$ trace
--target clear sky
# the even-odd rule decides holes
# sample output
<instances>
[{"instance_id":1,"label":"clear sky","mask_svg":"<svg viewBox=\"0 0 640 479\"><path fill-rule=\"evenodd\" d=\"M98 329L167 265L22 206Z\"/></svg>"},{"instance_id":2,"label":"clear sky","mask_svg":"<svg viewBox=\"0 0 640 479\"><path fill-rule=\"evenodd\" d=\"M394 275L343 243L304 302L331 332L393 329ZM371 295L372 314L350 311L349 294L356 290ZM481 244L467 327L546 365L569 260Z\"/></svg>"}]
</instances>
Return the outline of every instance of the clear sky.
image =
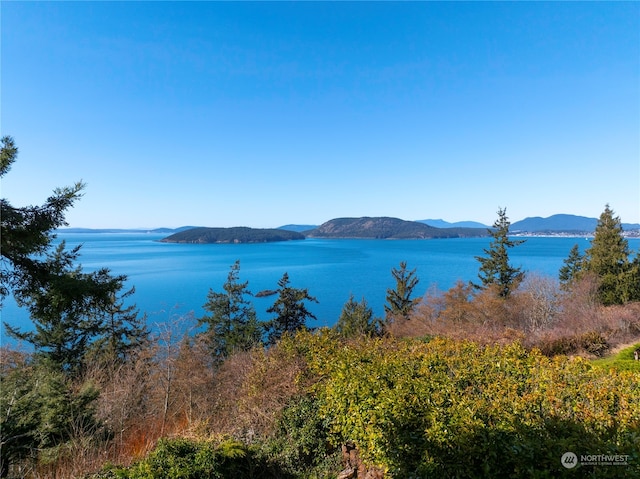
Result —
<instances>
[{"instance_id":1,"label":"clear sky","mask_svg":"<svg viewBox=\"0 0 640 479\"><path fill-rule=\"evenodd\" d=\"M14 137L20 151L18 161L2 181L2 195L16 206L42 203L55 187L86 181L85 197L67 215L70 226L127 228L192 225L274 227L289 223L316 224L343 216L393 216L408 220L442 218L448 221L474 220L492 224L499 207L506 207L510 220L564 213L598 217L608 202L624 222L640 222L640 2L601 2L342 3L148 2L2 2L1 8L1 131Z\"/></svg>"}]
</instances>

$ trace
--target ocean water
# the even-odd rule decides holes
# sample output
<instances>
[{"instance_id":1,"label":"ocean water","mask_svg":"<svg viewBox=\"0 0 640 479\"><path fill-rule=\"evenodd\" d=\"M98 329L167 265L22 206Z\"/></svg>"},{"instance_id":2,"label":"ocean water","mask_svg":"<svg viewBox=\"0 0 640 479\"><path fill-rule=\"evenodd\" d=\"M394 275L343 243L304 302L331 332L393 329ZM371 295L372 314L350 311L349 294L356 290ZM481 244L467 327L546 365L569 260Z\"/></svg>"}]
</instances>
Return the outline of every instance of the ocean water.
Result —
<instances>
[{"instance_id":1,"label":"ocean water","mask_svg":"<svg viewBox=\"0 0 640 479\"><path fill-rule=\"evenodd\" d=\"M209 289L221 291L231 266L236 260L240 260L240 281L249 281L249 288L254 294L263 290L277 288L277 282L286 271L293 287L306 288L320 303L309 303L308 308L319 318L309 326L330 326L336 323L343 305L352 293L358 301L364 296L376 315L383 316L386 290L396 286L390 271L405 260L409 269L415 269L420 281L414 293L418 296L435 287L444 290L454 285L457 280L476 280L479 264L475 257L483 254L489 243L489 238L418 240L357 240L313 239L275 243L251 244L179 244L161 243L162 234L129 233L59 233L58 240L65 240L69 248L82 243L80 262L87 272L106 266L115 274L124 274L128 276L127 287L135 286L136 292L131 299L152 325L183 315L192 314L198 317L204 314L203 306ZM589 245L587 238L533 237L510 251L511 262L528 272L555 278L574 244L578 244L584 251ZM27 331L32 326L27 313L8 298L1 311L2 321ZM260 320L271 319L265 310L273 304L275 296L252 299ZM629 240L632 251L640 249L640 239ZM7 340L3 327L2 340Z\"/></svg>"}]
</instances>

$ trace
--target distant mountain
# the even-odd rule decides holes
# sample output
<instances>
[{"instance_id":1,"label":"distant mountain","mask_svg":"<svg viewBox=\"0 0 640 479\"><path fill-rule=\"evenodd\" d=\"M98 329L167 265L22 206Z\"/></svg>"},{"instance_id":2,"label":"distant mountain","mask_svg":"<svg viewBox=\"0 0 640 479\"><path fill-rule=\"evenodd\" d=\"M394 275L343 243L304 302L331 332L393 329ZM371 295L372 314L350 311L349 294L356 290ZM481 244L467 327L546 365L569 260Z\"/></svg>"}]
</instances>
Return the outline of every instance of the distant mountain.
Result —
<instances>
[{"instance_id":1,"label":"distant mountain","mask_svg":"<svg viewBox=\"0 0 640 479\"><path fill-rule=\"evenodd\" d=\"M195 243L199 244L222 243L262 243L295 240L302 240L305 238L301 233L277 229L258 229L246 227L216 228L198 227L173 234L159 241L171 243Z\"/></svg>"},{"instance_id":2,"label":"distant mountain","mask_svg":"<svg viewBox=\"0 0 640 479\"><path fill-rule=\"evenodd\" d=\"M566 214L557 214L546 218L538 217L529 217L511 224L510 229L511 232L527 232L531 233L558 232L569 232L590 233L594 232L599 219ZM623 230L635 230L640 229L640 224L634 224L622 223Z\"/></svg>"},{"instance_id":3,"label":"distant mountain","mask_svg":"<svg viewBox=\"0 0 640 479\"><path fill-rule=\"evenodd\" d=\"M284 225L277 228L278 229L286 230L287 231L302 232L312 230L318 227L318 225L307 225L291 224L287 224L289 225Z\"/></svg>"},{"instance_id":4,"label":"distant mountain","mask_svg":"<svg viewBox=\"0 0 640 479\"><path fill-rule=\"evenodd\" d=\"M82 228L62 228L57 230L57 232L64 233L174 233L196 228L195 226L184 226L176 228L167 228L145 229L137 228L139 229L120 229L114 228L104 229Z\"/></svg>"},{"instance_id":5,"label":"distant mountain","mask_svg":"<svg viewBox=\"0 0 640 479\"><path fill-rule=\"evenodd\" d=\"M472 221L464 221L451 223L440 219L427 219L423 220L417 220L417 222L423 223L433 227L442 228L453 228L457 227L468 228L488 228L488 226L478 222Z\"/></svg>"},{"instance_id":6,"label":"distant mountain","mask_svg":"<svg viewBox=\"0 0 640 479\"><path fill-rule=\"evenodd\" d=\"M415 221L407 221L390 217L362 217L360 218L337 218L324 223L317 228L305 233L307 237L316 238L346 238L379 239L419 239L442 238L473 237L486 236L486 229L464 228L437 228Z\"/></svg>"},{"instance_id":7,"label":"distant mountain","mask_svg":"<svg viewBox=\"0 0 640 479\"><path fill-rule=\"evenodd\" d=\"M150 231L150 232L155 233L176 233L196 228L199 228L199 226L181 226L183 227L173 228L175 229L169 228L159 228L151 230Z\"/></svg>"}]
</instances>

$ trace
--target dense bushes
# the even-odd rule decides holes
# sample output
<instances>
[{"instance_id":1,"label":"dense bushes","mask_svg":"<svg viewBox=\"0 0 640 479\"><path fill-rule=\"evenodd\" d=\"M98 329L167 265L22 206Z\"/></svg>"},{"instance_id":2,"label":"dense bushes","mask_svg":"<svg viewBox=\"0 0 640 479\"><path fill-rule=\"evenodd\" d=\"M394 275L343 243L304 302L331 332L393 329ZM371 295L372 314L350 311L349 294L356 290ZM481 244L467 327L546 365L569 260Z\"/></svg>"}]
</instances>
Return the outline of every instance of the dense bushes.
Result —
<instances>
[{"instance_id":1,"label":"dense bushes","mask_svg":"<svg viewBox=\"0 0 640 479\"><path fill-rule=\"evenodd\" d=\"M381 340L365 340L335 348L335 340L322 335L306 340L310 367L321 380L314 389L319 398L321 415L331 426L330 440L335 444L354 441L364 459L389 471L393 477L556 477L566 473L559 460L564 452L571 451L577 454L631 454L633 466L612 470L598 470L598 477L635 477L640 471L638 452L640 448L640 386L638 374L598 370L584 360L561 357L550 359L535 351L528 353L519 345L482 347L468 342L435 339L429 342Z\"/></svg>"},{"instance_id":2,"label":"dense bushes","mask_svg":"<svg viewBox=\"0 0 640 479\"><path fill-rule=\"evenodd\" d=\"M333 331L325 330L312 334L307 332L285 337L272 351L273 360L298 361L296 381L300 388L279 411L273 428L247 442L178 439L160 442L157 448L146 458L128 469L111 470L112 477L132 479L171 477L247 477L334 478L340 469L339 446L353 442L365 464L394 478L453 477L466 478L483 477L638 477L640 470L640 383L638 373L595 367L585 359L564 357L548 358L536 350L528 351L516 343L505 346L483 346L470 342L435 338L430 340L381 338L363 338L346 342ZM614 467L579 465L579 472L564 468L559 460L566 451L580 455L611 454L628 455L627 465ZM246 382L257 384L252 374L244 375Z\"/></svg>"},{"instance_id":3,"label":"dense bushes","mask_svg":"<svg viewBox=\"0 0 640 479\"><path fill-rule=\"evenodd\" d=\"M128 468L108 468L104 473L94 476L95 478L110 479L159 479L163 478L180 479L213 479L236 478L277 479L290 479L291 475L265 460L252 448L240 442L228 439L220 442L209 440L196 441L191 439L179 438L170 440L161 440L156 447L147 457Z\"/></svg>"},{"instance_id":4,"label":"dense bushes","mask_svg":"<svg viewBox=\"0 0 640 479\"><path fill-rule=\"evenodd\" d=\"M348 339L333 329L287 335L273 346L235 353L214 365L204 341L177 333L189 327L181 323L166 326L154 343L117 369L89 369L78 381L67 384L68 391L101 393L91 409L83 408L96 422L79 421L58 444L39 443L43 453L36 457L25 456L33 442L14 443L16 460L9 477L80 477L88 471L100 469L106 461L131 468L111 468L100 475L127 478L201 477L334 478L344 467L340 446L355 444L362 478L367 468L394 478L429 477L557 477L572 473L560 465L561 454L629 454L629 466L615 467L580 466L582 477L635 477L640 474L640 373L627 357L623 372L609 371L619 363L593 367L589 360L556 355L582 351L596 357L638 331L640 304L603 307L573 293L556 301L550 321L531 321L531 316L516 314L521 304L550 299L519 289L506 302L487 291L473 293L461 284L440 300L424 304L408 319L397 320L392 327L403 325L425 336L412 338L356 336ZM17 414L23 405L33 404L31 378L38 379L27 355L4 350L2 357L3 408ZM3 418L3 426L21 427L22 422L8 423ZM229 441L212 441L211 437L228 437ZM537 282L536 291L547 291ZM36 381L42 388L51 382ZM440 330L426 326L443 325Z\"/></svg>"},{"instance_id":5,"label":"dense bushes","mask_svg":"<svg viewBox=\"0 0 640 479\"><path fill-rule=\"evenodd\" d=\"M559 292L548 279L534 278L525 282L505 300L488 288L478 292L462 282L443 294L431 294L409 317L387 322L389 336L345 335L333 329L287 335L272 347L237 352L215 362L203 338L181 334L196 322L188 316L160 326L158 336L128 361L114 368L98 364L64 387L78 398L99 398L83 409L95 422L82 420L83 414L66 415L76 427L55 443L39 442L40 455L28 456L34 440L13 441L11 477L77 477L108 462L131 467L106 469L101 475L134 479L176 477L334 478L345 466L340 447L350 443L357 447L357 477L364 477L368 469L386 477L557 477L572 473L561 466L559 457L569 451L579 454L630 454L628 467L581 466L582 477L634 477L640 474L640 377L635 365L622 364L626 372L609 371L609 367L594 367L585 359L569 359L555 354L601 356L640 333L640 303L604 307L593 300L593 283L575 281L573 289ZM17 414L23 405L33 409L31 379L39 378L28 355L2 351L2 408ZM21 422L8 423L3 417L3 434L24 427ZM54 376L39 383L39 388L49 385ZM212 441L210 437L229 437L229 441Z\"/></svg>"}]
</instances>

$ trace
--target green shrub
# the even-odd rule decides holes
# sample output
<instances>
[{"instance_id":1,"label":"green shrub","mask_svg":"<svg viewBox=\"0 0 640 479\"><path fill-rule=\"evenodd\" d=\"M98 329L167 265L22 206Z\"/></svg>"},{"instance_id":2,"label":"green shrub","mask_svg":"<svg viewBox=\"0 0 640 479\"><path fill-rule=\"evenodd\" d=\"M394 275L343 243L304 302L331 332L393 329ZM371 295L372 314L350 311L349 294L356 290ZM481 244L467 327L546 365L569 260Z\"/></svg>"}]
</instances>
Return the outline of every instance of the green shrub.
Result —
<instances>
[{"instance_id":1,"label":"green shrub","mask_svg":"<svg viewBox=\"0 0 640 479\"><path fill-rule=\"evenodd\" d=\"M150 479L171 478L176 479L221 478L219 471L221 461L213 444L207 442L201 443L186 439L181 438L169 440L165 439L161 440L153 451L143 460L124 470L120 470L116 472L117 477L125 479Z\"/></svg>"},{"instance_id":2,"label":"green shrub","mask_svg":"<svg viewBox=\"0 0 640 479\"><path fill-rule=\"evenodd\" d=\"M322 380L314 386L319 402L319 413L329 426L329 439L335 445L352 441L357 445L364 460L389 472L394 478L431 477L562 477L576 472L563 468L559 460L564 452L571 451L577 454L629 454L632 462L626 467L597 469L597 477L637 477L640 471L637 452L640 448L640 382L637 374L610 372L592 367L588 361L563 357L548 358L536 351L528 352L519 345L482 347L472 343L438 339L428 342L364 339L357 343L340 343L321 335L298 335L299 349L306 350L311 370Z\"/></svg>"},{"instance_id":3,"label":"green shrub","mask_svg":"<svg viewBox=\"0 0 640 479\"><path fill-rule=\"evenodd\" d=\"M274 464L264 460L256 449L243 444L234 440L228 440L218 443L211 441L198 441L182 438L161 440L156 447L146 458L127 468L112 469L105 474L93 477L127 479L227 479L244 478L267 479L294 479L294 477Z\"/></svg>"},{"instance_id":4,"label":"green shrub","mask_svg":"<svg viewBox=\"0 0 640 479\"><path fill-rule=\"evenodd\" d=\"M308 479L312 477L328 477L333 473L337 473L341 469L340 465L339 448L329 446L327 441L329 430L326 422L319 413L319 402L313 395L302 395L293 399L289 405L284 409L275 434L261 444L261 450L263 454L282 468L297 476Z\"/></svg>"}]
</instances>

